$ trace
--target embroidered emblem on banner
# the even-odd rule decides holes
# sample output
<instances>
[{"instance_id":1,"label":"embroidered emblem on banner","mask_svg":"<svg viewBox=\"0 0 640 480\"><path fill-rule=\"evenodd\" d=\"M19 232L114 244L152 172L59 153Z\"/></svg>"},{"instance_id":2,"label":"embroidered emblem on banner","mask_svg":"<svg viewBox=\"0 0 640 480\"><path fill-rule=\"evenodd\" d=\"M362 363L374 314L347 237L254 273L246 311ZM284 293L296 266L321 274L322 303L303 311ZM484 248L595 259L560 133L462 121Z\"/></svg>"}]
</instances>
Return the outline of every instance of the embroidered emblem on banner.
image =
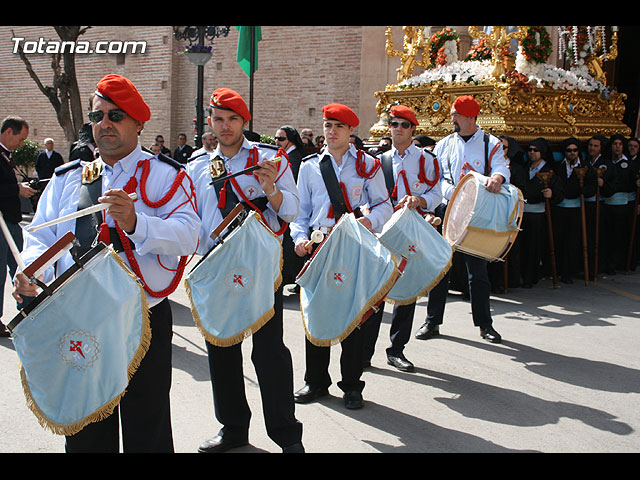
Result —
<instances>
[{"instance_id":1,"label":"embroidered emblem on banner","mask_svg":"<svg viewBox=\"0 0 640 480\"><path fill-rule=\"evenodd\" d=\"M67 333L60 339L59 346L59 352L63 360L74 368L80 370L84 370L92 366L97 359L100 351L99 344L95 336L84 330L74 330Z\"/></svg>"},{"instance_id":2,"label":"embroidered emblem on banner","mask_svg":"<svg viewBox=\"0 0 640 480\"><path fill-rule=\"evenodd\" d=\"M418 257L421 253L419 249L419 245L416 242L410 241L405 246L403 253L403 255L409 258L414 258Z\"/></svg>"},{"instance_id":3,"label":"embroidered emblem on banner","mask_svg":"<svg viewBox=\"0 0 640 480\"><path fill-rule=\"evenodd\" d=\"M253 275L245 268L240 267L232 270L227 277L227 290L233 294L243 295L249 292L253 285Z\"/></svg>"},{"instance_id":4,"label":"embroidered emblem on banner","mask_svg":"<svg viewBox=\"0 0 640 480\"><path fill-rule=\"evenodd\" d=\"M348 272L342 268L338 270L330 270L327 275L327 280L330 287L341 290L345 288L349 285L350 281L350 276Z\"/></svg>"}]
</instances>

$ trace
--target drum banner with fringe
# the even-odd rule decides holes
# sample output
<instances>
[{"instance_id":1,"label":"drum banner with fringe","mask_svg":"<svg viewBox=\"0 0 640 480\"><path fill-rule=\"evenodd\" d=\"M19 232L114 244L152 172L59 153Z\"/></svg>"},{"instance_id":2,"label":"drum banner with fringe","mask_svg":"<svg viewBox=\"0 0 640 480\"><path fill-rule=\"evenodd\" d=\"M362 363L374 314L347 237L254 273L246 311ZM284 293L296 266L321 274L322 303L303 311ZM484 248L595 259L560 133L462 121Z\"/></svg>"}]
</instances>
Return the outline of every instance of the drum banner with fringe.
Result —
<instances>
[{"instance_id":1,"label":"drum banner with fringe","mask_svg":"<svg viewBox=\"0 0 640 480\"><path fill-rule=\"evenodd\" d=\"M403 273L386 297L385 301L395 304L404 305L413 303L420 297L426 296L431 289L445 276L451 266L453 251L452 247L432 225L420 214L415 210L404 207L395 212L392 217L385 225L379 237L380 242L397 256L407 257L407 264Z\"/></svg>"},{"instance_id":2,"label":"drum banner with fringe","mask_svg":"<svg viewBox=\"0 0 640 480\"><path fill-rule=\"evenodd\" d=\"M149 319L149 309L142 284L128 268L120 256L110 247L100 243L80 259L83 263L80 268L52 291L40 293L32 302L37 305L24 314L24 318L14 320L17 324L11 334L20 363L20 372L27 403L43 427L58 435L73 435L89 424L103 419L111 415L125 393L129 382L148 350L151 338Z\"/></svg>"},{"instance_id":3,"label":"drum banner with fringe","mask_svg":"<svg viewBox=\"0 0 640 480\"><path fill-rule=\"evenodd\" d=\"M373 307L379 305L397 280L404 266L404 260L400 260L378 241L377 237L356 220L353 213L343 215L300 273L296 281L300 288L300 298L301 312L306 335L310 342L318 346L330 346L341 342L367 318Z\"/></svg>"},{"instance_id":4,"label":"drum banner with fringe","mask_svg":"<svg viewBox=\"0 0 640 480\"><path fill-rule=\"evenodd\" d=\"M191 305L191 310L195 323L206 340L213 345L224 347L234 345L258 331L274 315L275 293L282 281L282 267L283 259L282 246L277 236L266 226L255 212L251 211L242 224L237 227L200 262L185 278L185 286Z\"/></svg>"}]
</instances>

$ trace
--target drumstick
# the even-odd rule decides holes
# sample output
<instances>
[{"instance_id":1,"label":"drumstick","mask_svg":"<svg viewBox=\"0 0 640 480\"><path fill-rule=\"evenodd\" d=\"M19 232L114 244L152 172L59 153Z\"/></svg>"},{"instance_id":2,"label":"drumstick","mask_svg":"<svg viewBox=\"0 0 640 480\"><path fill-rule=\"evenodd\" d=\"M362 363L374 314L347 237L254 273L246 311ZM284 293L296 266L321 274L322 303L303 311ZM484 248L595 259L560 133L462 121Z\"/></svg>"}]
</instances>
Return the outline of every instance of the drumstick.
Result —
<instances>
[{"instance_id":1,"label":"drumstick","mask_svg":"<svg viewBox=\"0 0 640 480\"><path fill-rule=\"evenodd\" d=\"M7 226L3 215L0 211L0 226L2 230L11 251L21 272L27 268L26 267L15 242Z\"/></svg>"},{"instance_id":2,"label":"drumstick","mask_svg":"<svg viewBox=\"0 0 640 480\"><path fill-rule=\"evenodd\" d=\"M309 248L309 247L315 243L320 243L324 239L324 235L321 231L317 230L315 230L311 233L311 237L310 239L305 245L305 249Z\"/></svg>"},{"instance_id":3,"label":"drumstick","mask_svg":"<svg viewBox=\"0 0 640 480\"><path fill-rule=\"evenodd\" d=\"M56 219L35 226L31 226L26 228L27 232L31 233L43 228L51 226L70 220L104 210L111 206L111 202L103 202L72 213ZM133 200L137 200L137 195L135 192L128 195Z\"/></svg>"},{"instance_id":4,"label":"drumstick","mask_svg":"<svg viewBox=\"0 0 640 480\"><path fill-rule=\"evenodd\" d=\"M261 168L258 164L248 168L225 176L216 178L211 181L210 184L215 184L229 179L243 174L249 173L257 169ZM281 156L276 157L271 160L277 163L281 161Z\"/></svg>"}]
</instances>

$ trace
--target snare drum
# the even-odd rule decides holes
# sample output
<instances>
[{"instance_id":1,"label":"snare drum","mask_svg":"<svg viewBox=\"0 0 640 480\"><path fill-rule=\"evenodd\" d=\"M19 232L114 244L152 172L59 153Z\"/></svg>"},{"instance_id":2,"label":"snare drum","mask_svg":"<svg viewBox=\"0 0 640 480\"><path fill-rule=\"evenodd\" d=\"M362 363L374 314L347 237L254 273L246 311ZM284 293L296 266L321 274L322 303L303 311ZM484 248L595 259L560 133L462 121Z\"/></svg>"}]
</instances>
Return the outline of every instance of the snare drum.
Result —
<instances>
[{"instance_id":1,"label":"snare drum","mask_svg":"<svg viewBox=\"0 0 640 480\"><path fill-rule=\"evenodd\" d=\"M13 342L21 364L20 371L27 404L43 427L58 435L73 435L89 424L103 419L111 414L124 395L130 379L148 350L151 337L148 306L142 285L112 248L100 243L91 249L33 300L10 324Z\"/></svg>"},{"instance_id":2,"label":"snare drum","mask_svg":"<svg viewBox=\"0 0 640 480\"><path fill-rule=\"evenodd\" d=\"M262 221L255 211L251 211L243 222L232 230L185 278L185 287L191 303L191 309L194 320L198 328L207 341L213 345L224 347L234 345L256 332L274 316L275 292L279 287L282 280L281 272L283 259L282 246L278 238Z\"/></svg>"},{"instance_id":3,"label":"snare drum","mask_svg":"<svg viewBox=\"0 0 640 480\"><path fill-rule=\"evenodd\" d=\"M457 250L492 261L504 259L514 242L520 230L524 208L524 197L518 188L510 184L503 185L498 193L489 192L483 183L486 177L475 172L471 172L462 178L451 197L445 215L442 232L445 239Z\"/></svg>"},{"instance_id":4,"label":"snare drum","mask_svg":"<svg viewBox=\"0 0 640 480\"><path fill-rule=\"evenodd\" d=\"M415 210L405 207L395 212L390 220L385 225L379 237L380 242L396 255L407 258L407 263L402 276L395 284L387 296L385 300L390 303L403 305L413 303L420 297L425 296L442 278L448 271L451 266L453 251L451 246L427 220Z\"/></svg>"},{"instance_id":5,"label":"snare drum","mask_svg":"<svg viewBox=\"0 0 640 480\"><path fill-rule=\"evenodd\" d=\"M301 312L306 335L310 342L317 346L331 346L344 340L356 328L379 306L395 283L404 268L406 260L395 257L387 248L378 241L377 237L356 220L354 214L344 214L297 276L296 282L300 287L300 298Z\"/></svg>"}]
</instances>

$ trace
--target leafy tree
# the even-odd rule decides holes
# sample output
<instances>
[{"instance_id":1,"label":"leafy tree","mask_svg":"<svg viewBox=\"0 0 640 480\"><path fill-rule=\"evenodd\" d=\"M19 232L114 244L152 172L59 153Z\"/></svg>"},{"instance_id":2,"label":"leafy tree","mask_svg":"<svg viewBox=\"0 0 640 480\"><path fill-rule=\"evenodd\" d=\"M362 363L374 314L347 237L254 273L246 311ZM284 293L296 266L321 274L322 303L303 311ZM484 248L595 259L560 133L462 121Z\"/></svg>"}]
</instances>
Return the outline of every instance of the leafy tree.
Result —
<instances>
[{"instance_id":1,"label":"leafy tree","mask_svg":"<svg viewBox=\"0 0 640 480\"><path fill-rule=\"evenodd\" d=\"M49 100L55 110L58 123L62 128L66 139L70 144L78 139L78 133L84 122L83 117L83 111L76 74L75 59L75 52L65 49L61 52L52 54L51 67L53 71L53 84L48 86L43 83L33 69L31 63L24 52L23 47L19 45L18 52L29 74L40 90ZM92 27L70 26L53 26L61 41L77 42L78 38Z\"/></svg>"}]
</instances>

